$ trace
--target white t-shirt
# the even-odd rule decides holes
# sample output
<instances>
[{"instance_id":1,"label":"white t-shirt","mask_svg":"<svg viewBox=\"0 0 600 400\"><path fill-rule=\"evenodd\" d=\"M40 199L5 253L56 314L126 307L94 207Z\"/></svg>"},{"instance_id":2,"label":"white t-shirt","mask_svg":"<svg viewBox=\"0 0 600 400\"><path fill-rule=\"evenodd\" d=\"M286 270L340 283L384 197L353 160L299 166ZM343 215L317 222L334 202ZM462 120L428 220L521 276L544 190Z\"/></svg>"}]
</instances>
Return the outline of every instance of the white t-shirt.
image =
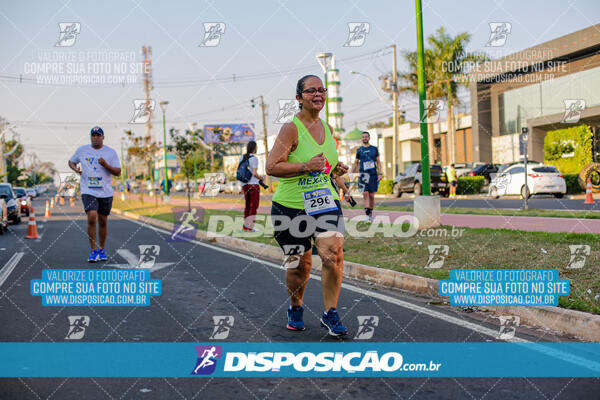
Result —
<instances>
[{"instance_id":1,"label":"white t-shirt","mask_svg":"<svg viewBox=\"0 0 600 400\"><path fill-rule=\"evenodd\" d=\"M109 197L113 196L112 179L112 174L105 168L98 163L98 159L102 158L112 167L121 168L119 159L115 150L105 145L98 149L94 149L90 143L79 147L69 161L80 164L82 172L80 182L80 188L81 194L86 194L101 198Z\"/></svg>"},{"instance_id":2,"label":"white t-shirt","mask_svg":"<svg viewBox=\"0 0 600 400\"><path fill-rule=\"evenodd\" d=\"M251 155L249 159L249 163L251 171L254 169L258 170L259 166L259 162L258 158L254 155ZM259 180L253 175L250 180L246 183L242 182L242 185L248 185L253 184L257 185L259 184ZM242 155L237 163L241 162L244 156Z\"/></svg>"}]
</instances>

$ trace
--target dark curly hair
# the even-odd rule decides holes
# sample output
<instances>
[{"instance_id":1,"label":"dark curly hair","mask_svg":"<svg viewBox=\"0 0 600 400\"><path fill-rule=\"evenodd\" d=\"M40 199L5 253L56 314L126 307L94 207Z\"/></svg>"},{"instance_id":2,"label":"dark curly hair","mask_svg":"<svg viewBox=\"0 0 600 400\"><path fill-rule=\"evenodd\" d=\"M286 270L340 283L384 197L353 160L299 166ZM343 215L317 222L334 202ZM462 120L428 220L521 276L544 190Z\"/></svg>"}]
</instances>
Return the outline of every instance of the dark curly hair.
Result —
<instances>
[{"instance_id":1,"label":"dark curly hair","mask_svg":"<svg viewBox=\"0 0 600 400\"><path fill-rule=\"evenodd\" d=\"M298 80L296 88L296 94L301 97L302 97L302 93L304 89L304 84L306 79L313 77L320 79L322 79L320 77L315 75L310 74L304 76ZM299 103L299 106L301 110L302 108L302 103Z\"/></svg>"}]
</instances>

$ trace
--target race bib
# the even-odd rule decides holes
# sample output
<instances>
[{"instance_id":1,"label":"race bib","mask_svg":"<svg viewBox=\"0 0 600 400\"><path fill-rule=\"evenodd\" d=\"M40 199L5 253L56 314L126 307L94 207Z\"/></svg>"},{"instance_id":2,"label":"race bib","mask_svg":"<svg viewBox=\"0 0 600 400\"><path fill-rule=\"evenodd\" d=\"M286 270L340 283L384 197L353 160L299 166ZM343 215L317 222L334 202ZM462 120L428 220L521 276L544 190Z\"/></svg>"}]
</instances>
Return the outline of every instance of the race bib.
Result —
<instances>
[{"instance_id":1,"label":"race bib","mask_svg":"<svg viewBox=\"0 0 600 400\"><path fill-rule=\"evenodd\" d=\"M363 163L363 170L366 170L375 169L375 162L373 161L366 161L364 162Z\"/></svg>"},{"instance_id":2,"label":"race bib","mask_svg":"<svg viewBox=\"0 0 600 400\"><path fill-rule=\"evenodd\" d=\"M88 177L87 182L88 189L89 188L102 188L102 178L100 177Z\"/></svg>"},{"instance_id":3,"label":"race bib","mask_svg":"<svg viewBox=\"0 0 600 400\"><path fill-rule=\"evenodd\" d=\"M332 195L330 189L326 188L321 189L317 189L309 191L303 193L304 201L304 206L305 210L308 215L313 215L323 213L328 211L332 211L337 210L337 206L335 203Z\"/></svg>"}]
</instances>

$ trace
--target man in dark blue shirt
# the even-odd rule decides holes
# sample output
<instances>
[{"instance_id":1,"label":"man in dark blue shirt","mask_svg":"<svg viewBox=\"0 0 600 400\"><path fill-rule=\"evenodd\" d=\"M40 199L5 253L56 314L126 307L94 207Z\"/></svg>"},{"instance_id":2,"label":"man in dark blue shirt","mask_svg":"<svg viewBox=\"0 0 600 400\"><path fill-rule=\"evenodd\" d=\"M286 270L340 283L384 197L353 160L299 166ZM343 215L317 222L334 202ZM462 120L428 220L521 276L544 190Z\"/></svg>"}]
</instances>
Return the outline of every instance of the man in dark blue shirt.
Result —
<instances>
[{"instance_id":1,"label":"man in dark blue shirt","mask_svg":"<svg viewBox=\"0 0 600 400\"><path fill-rule=\"evenodd\" d=\"M369 144L370 138L370 134L366 131L362 133L362 141L363 145L357 150L356 157L353 170L360 173L358 185L359 190L363 192L364 205L366 217L372 222L373 218L374 196L378 189L378 184L382 177L378 148Z\"/></svg>"}]
</instances>

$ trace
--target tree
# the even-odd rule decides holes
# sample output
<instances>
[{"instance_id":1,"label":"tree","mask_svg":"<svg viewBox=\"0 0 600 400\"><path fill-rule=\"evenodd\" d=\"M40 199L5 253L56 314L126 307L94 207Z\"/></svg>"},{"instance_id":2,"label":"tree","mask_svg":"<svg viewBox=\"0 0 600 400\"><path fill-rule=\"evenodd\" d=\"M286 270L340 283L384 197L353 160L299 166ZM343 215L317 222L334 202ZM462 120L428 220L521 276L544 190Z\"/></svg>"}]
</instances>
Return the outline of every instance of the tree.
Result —
<instances>
[{"instance_id":1,"label":"tree","mask_svg":"<svg viewBox=\"0 0 600 400\"><path fill-rule=\"evenodd\" d=\"M188 211L191 211L191 206L190 191L191 193L190 177L194 172L194 166L193 157L198 148L198 143L196 139L196 131L186 130L182 135L175 128L171 128L169 132L173 143L170 147L181 161L181 168L185 176L186 180L188 207Z\"/></svg>"},{"instance_id":2,"label":"tree","mask_svg":"<svg viewBox=\"0 0 600 400\"><path fill-rule=\"evenodd\" d=\"M141 161L147 168L150 176L152 191L152 195L154 195L154 177L152 164L154 160L155 155L159 149L159 145L148 136L143 137L139 136L135 136L131 130L124 130L125 134L130 142L130 146L128 148L128 155ZM143 204L143 190L140 190L140 198ZM157 199L155 195L155 206L157 206ZM142 174L143 178L147 175Z\"/></svg>"},{"instance_id":3,"label":"tree","mask_svg":"<svg viewBox=\"0 0 600 400\"><path fill-rule=\"evenodd\" d=\"M456 159L456 132L454 124L454 108L461 103L457 94L459 86L467 86L469 82L465 78L470 71L471 67L488 59L486 55L465 51L467 45L471 38L470 34L464 32L453 37L446 32L442 26L426 39L430 47L425 50L424 58L427 100L446 98L447 122L448 132L447 139L448 157L449 163L454 163ZM399 77L407 84L404 88L406 92L413 94L417 93L417 51L405 53L405 58L409 65L409 71ZM430 145L429 150L430 160L433 160L433 125L428 122L428 137ZM435 111L430 109L429 113Z\"/></svg>"}]
</instances>

